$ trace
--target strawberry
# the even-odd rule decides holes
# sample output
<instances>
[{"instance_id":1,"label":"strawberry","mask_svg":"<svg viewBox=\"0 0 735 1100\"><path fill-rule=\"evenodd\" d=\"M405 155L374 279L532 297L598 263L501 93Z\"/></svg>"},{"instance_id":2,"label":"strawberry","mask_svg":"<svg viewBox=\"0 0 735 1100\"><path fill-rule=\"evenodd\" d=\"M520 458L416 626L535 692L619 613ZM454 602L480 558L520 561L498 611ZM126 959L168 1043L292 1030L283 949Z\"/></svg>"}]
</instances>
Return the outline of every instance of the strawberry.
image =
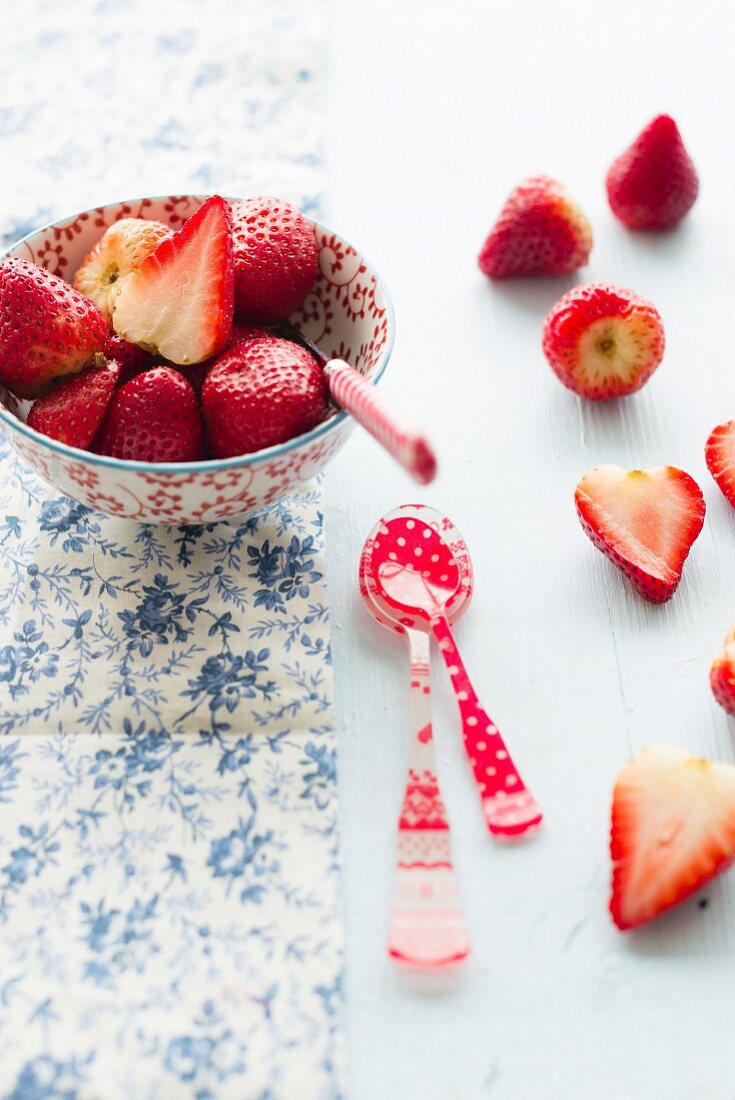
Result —
<instances>
[{"instance_id":1,"label":"strawberry","mask_svg":"<svg viewBox=\"0 0 735 1100\"><path fill-rule=\"evenodd\" d=\"M699 183L694 165L684 145L676 123L668 115L659 115L644 129L626 151L614 161L607 174L606 185L609 202L614 215L630 229L660 229L674 226L685 216L697 198Z\"/></svg>"},{"instance_id":2,"label":"strawberry","mask_svg":"<svg viewBox=\"0 0 735 1100\"><path fill-rule=\"evenodd\" d=\"M94 443L95 452L117 458L149 462L182 462L195 461L203 457L203 431L198 404L192 388L179 372L170 367L160 366L148 370L127 382L114 393Z\"/></svg>"},{"instance_id":3,"label":"strawberry","mask_svg":"<svg viewBox=\"0 0 735 1100\"><path fill-rule=\"evenodd\" d=\"M572 391L591 400L605 400L631 394L640 389L651 376L663 358L665 339L662 321L653 305L630 290L605 284L590 284L574 287L552 307L545 320L542 339L543 351L555 374Z\"/></svg>"},{"instance_id":4,"label":"strawberry","mask_svg":"<svg viewBox=\"0 0 735 1100\"><path fill-rule=\"evenodd\" d=\"M584 530L595 545L617 565L643 597L654 603L664 602L672 596L680 581L684 562L704 523L705 504L700 488L688 474L673 467L658 467L647 470L626 471L617 466L603 465L590 470L577 485L575 496L576 508Z\"/></svg>"},{"instance_id":5,"label":"strawberry","mask_svg":"<svg viewBox=\"0 0 735 1100\"><path fill-rule=\"evenodd\" d=\"M106 411L120 374L120 365L113 361L99 367L89 368L72 377L63 379L53 390L38 399L30 409L27 422L30 427L44 435L73 447L87 449L90 445Z\"/></svg>"},{"instance_id":6,"label":"strawberry","mask_svg":"<svg viewBox=\"0 0 735 1100\"><path fill-rule=\"evenodd\" d=\"M55 378L80 372L94 361L95 354L102 351L107 334L107 324L99 308L62 279L31 262L15 258L6 258L0 265L0 380L15 394L22 397L35 397L49 389Z\"/></svg>"},{"instance_id":7,"label":"strawberry","mask_svg":"<svg viewBox=\"0 0 735 1100\"><path fill-rule=\"evenodd\" d=\"M735 508L735 421L729 421L715 427L710 434L705 445L705 458L707 467L722 492L730 504Z\"/></svg>"},{"instance_id":8,"label":"strawberry","mask_svg":"<svg viewBox=\"0 0 735 1100\"><path fill-rule=\"evenodd\" d=\"M72 285L96 303L110 322L115 299L119 291L122 279L156 249L159 243L172 235L172 230L161 222L139 218L124 218L108 227L99 241L85 257L73 278Z\"/></svg>"},{"instance_id":9,"label":"strawberry","mask_svg":"<svg viewBox=\"0 0 735 1100\"><path fill-rule=\"evenodd\" d=\"M239 322L234 322L225 346L227 350L240 343L248 341L252 339L270 339L275 338L267 329L261 328L247 323Z\"/></svg>"},{"instance_id":10,"label":"strawberry","mask_svg":"<svg viewBox=\"0 0 735 1100\"><path fill-rule=\"evenodd\" d=\"M315 283L318 271L318 254L314 225L301 212L284 200L267 196L259 196L233 204L233 224L235 287L235 311L238 316L260 323L266 323L284 319L298 307Z\"/></svg>"},{"instance_id":11,"label":"strawberry","mask_svg":"<svg viewBox=\"0 0 735 1100\"><path fill-rule=\"evenodd\" d=\"M735 715L735 627L733 627L726 636L721 653L714 659L710 671L710 685L714 696L718 703L730 714Z\"/></svg>"},{"instance_id":12,"label":"strawberry","mask_svg":"<svg viewBox=\"0 0 735 1100\"><path fill-rule=\"evenodd\" d=\"M141 372L155 365L157 361L151 354L143 349L111 334L107 339L104 346L104 355L109 359L113 359L120 365L119 385L123 384Z\"/></svg>"},{"instance_id":13,"label":"strawberry","mask_svg":"<svg viewBox=\"0 0 735 1100\"><path fill-rule=\"evenodd\" d=\"M683 749L665 745L652 745L637 753L622 769L613 791L611 837L612 878L611 915L619 929L629 929L644 923L679 903L731 864L735 856L735 766L690 757Z\"/></svg>"},{"instance_id":14,"label":"strawberry","mask_svg":"<svg viewBox=\"0 0 735 1100\"><path fill-rule=\"evenodd\" d=\"M309 352L290 341L269 337L241 343L220 355L208 373L202 393L202 403L213 453L217 457L228 457L248 453L278 444L310 430L323 418L327 410L323 371Z\"/></svg>"},{"instance_id":15,"label":"strawberry","mask_svg":"<svg viewBox=\"0 0 735 1100\"><path fill-rule=\"evenodd\" d=\"M478 256L479 267L490 279L502 279L517 276L559 275L571 272L587 263L592 244L592 233L589 221L562 185L544 175L526 179L512 191Z\"/></svg>"},{"instance_id":16,"label":"strawberry","mask_svg":"<svg viewBox=\"0 0 735 1100\"><path fill-rule=\"evenodd\" d=\"M207 200L176 234L165 240L123 280L114 304L113 326L117 335L177 364L202 362L223 348L231 328L233 311L233 281L230 204L217 195Z\"/></svg>"}]
</instances>

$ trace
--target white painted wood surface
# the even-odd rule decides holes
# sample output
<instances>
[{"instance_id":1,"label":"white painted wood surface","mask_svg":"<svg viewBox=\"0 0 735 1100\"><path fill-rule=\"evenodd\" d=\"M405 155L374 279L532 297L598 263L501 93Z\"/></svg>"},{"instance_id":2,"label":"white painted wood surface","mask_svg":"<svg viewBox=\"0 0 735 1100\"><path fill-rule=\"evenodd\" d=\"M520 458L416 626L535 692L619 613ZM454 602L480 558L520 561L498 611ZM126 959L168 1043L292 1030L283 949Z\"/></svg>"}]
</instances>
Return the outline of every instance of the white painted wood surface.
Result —
<instances>
[{"instance_id":1,"label":"white painted wood surface","mask_svg":"<svg viewBox=\"0 0 735 1100\"><path fill-rule=\"evenodd\" d=\"M439 451L443 471L433 487L418 490L368 438L356 438L330 468L327 497L349 951L347 991L354 1100L589 1100L734 1100L735 1080L731 1035L735 1016L735 872L706 889L707 909L695 900L637 935L619 935L607 918L609 795L617 770L633 749L663 739L723 760L733 760L733 726L709 695L707 668L735 614L735 517L706 473L702 447L712 425L735 414L735 355L730 334L735 298L733 5L713 2L520 3L483 0L429 4L422 0L336 0L333 13L328 221L361 247L381 271L394 297L400 332L384 390L426 423ZM526 848L500 848L487 836L460 744L458 723L445 674L435 663L435 729L474 953L464 972L444 989L417 988L392 970L383 952L407 725L406 655L400 644L372 623L357 600L356 571L362 540L379 514L411 499L444 508L468 539L477 572L476 601L456 632L481 695L547 811L546 831ZM640 396L597 408L573 397L554 379L539 350L542 318L570 280L488 285L475 266L475 253L509 190L521 177L541 170L564 181L592 219L596 246L581 281L605 280L629 285L653 300L665 319L668 346L664 362ZM572 491L582 472L602 461L637 467L669 462L687 469L704 488L709 514L673 603L658 609L642 602L584 536L574 514ZM677 118L702 177L701 199L680 231L659 237L633 236L615 223L603 195L605 169L642 125L661 110Z\"/></svg>"}]
</instances>

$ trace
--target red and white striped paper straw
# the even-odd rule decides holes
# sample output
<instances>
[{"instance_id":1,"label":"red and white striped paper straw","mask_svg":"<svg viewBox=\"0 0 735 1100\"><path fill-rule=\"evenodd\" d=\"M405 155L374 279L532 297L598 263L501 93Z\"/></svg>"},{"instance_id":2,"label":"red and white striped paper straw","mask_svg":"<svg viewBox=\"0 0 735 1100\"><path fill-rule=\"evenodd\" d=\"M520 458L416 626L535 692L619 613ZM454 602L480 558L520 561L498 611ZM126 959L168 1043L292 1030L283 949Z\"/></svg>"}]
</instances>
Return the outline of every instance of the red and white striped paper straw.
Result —
<instances>
[{"instance_id":1,"label":"red and white striped paper straw","mask_svg":"<svg viewBox=\"0 0 735 1100\"><path fill-rule=\"evenodd\" d=\"M325 364L324 369L332 397L336 403L357 421L421 484L428 484L434 479L437 469L437 462L434 452L425 435L401 416L388 408L374 386L344 360L332 359Z\"/></svg>"}]
</instances>

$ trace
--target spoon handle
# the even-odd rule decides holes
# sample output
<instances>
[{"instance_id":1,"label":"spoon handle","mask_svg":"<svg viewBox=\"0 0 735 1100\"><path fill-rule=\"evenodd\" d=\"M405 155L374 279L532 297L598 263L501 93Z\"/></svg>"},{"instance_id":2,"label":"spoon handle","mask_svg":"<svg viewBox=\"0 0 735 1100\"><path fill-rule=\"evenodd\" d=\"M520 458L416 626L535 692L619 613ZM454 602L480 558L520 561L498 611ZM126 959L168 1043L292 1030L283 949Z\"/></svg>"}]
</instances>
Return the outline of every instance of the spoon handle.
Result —
<instances>
[{"instance_id":1,"label":"spoon handle","mask_svg":"<svg viewBox=\"0 0 735 1100\"><path fill-rule=\"evenodd\" d=\"M485 817L489 830L494 836L505 839L521 838L536 829L541 824L542 812L529 790L525 786L496 725L481 706L462 661L448 621L444 615L436 615L430 622L448 670L460 710L465 748L482 798Z\"/></svg>"},{"instance_id":2,"label":"spoon handle","mask_svg":"<svg viewBox=\"0 0 735 1100\"><path fill-rule=\"evenodd\" d=\"M407 628L406 633L410 651L410 713L411 723L408 776L399 822L397 870L393 905L388 938L388 953L394 960L418 968L438 968L458 962L468 954L468 941L451 854L449 822L439 788L431 721L429 635Z\"/></svg>"},{"instance_id":3,"label":"spoon handle","mask_svg":"<svg viewBox=\"0 0 735 1100\"><path fill-rule=\"evenodd\" d=\"M336 403L347 412L384 447L418 483L427 484L435 478L437 466L436 457L425 435L387 405L374 386L363 377L358 371L343 360L332 359L325 364L324 369L331 395Z\"/></svg>"}]
</instances>

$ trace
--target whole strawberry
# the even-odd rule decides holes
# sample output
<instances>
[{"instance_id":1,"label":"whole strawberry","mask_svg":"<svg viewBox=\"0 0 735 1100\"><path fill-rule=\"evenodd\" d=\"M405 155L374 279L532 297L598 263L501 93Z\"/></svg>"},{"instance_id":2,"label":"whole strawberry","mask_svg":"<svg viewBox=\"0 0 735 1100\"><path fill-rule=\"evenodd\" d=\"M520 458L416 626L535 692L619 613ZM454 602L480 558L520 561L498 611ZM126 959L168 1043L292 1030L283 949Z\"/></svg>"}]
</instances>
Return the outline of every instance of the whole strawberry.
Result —
<instances>
[{"instance_id":1,"label":"whole strawberry","mask_svg":"<svg viewBox=\"0 0 735 1100\"><path fill-rule=\"evenodd\" d=\"M608 172L606 183L608 198L612 211L623 224L634 229L659 229L673 227L685 216L697 198L699 183L695 167L685 147L676 124L668 115L659 115L643 130L627 150L615 160Z\"/></svg>"},{"instance_id":2,"label":"whole strawberry","mask_svg":"<svg viewBox=\"0 0 735 1100\"><path fill-rule=\"evenodd\" d=\"M150 369L132 379L114 393L93 446L97 453L128 460L169 463L195 461L203 457L203 429L197 400L190 384L174 368L162 366Z\"/></svg>"},{"instance_id":3,"label":"whole strawberry","mask_svg":"<svg viewBox=\"0 0 735 1100\"><path fill-rule=\"evenodd\" d=\"M326 415L327 405L322 368L307 350L287 340L269 337L241 343L220 355L208 373L202 392L202 404L213 456L223 458L249 453L278 444L312 429Z\"/></svg>"},{"instance_id":4,"label":"whole strawberry","mask_svg":"<svg viewBox=\"0 0 735 1100\"><path fill-rule=\"evenodd\" d=\"M587 263L592 244L591 226L583 212L560 183L546 176L530 177L517 186L507 200L478 257L480 269L493 280L518 276L558 275L572 272Z\"/></svg>"},{"instance_id":5,"label":"whole strawberry","mask_svg":"<svg viewBox=\"0 0 735 1100\"><path fill-rule=\"evenodd\" d=\"M87 449L95 436L112 396L120 375L120 365L113 361L102 366L89 368L74 376L64 379L52 390L34 402L28 416L28 425L35 430L55 440L80 449Z\"/></svg>"},{"instance_id":6,"label":"whole strawberry","mask_svg":"<svg viewBox=\"0 0 735 1100\"><path fill-rule=\"evenodd\" d=\"M268 323L284 319L299 306L314 284L317 276L317 245L314 225L301 212L284 200L267 196L259 196L233 204L233 230L235 285L235 314L248 320L260 323Z\"/></svg>"},{"instance_id":7,"label":"whole strawberry","mask_svg":"<svg viewBox=\"0 0 735 1100\"><path fill-rule=\"evenodd\" d=\"M63 280L31 262L15 258L6 258L0 265L0 378L14 394L23 397L35 397L47 390L55 378L77 373L93 363L95 354L102 351L107 335L106 320L97 306Z\"/></svg>"},{"instance_id":8,"label":"whole strawberry","mask_svg":"<svg viewBox=\"0 0 735 1100\"><path fill-rule=\"evenodd\" d=\"M574 287L553 306L545 320L542 339L543 350L555 374L573 392L592 400L604 400L632 394L642 387L662 361L665 343L664 330L660 316L652 304L629 289L603 284L589 284Z\"/></svg>"}]
</instances>

